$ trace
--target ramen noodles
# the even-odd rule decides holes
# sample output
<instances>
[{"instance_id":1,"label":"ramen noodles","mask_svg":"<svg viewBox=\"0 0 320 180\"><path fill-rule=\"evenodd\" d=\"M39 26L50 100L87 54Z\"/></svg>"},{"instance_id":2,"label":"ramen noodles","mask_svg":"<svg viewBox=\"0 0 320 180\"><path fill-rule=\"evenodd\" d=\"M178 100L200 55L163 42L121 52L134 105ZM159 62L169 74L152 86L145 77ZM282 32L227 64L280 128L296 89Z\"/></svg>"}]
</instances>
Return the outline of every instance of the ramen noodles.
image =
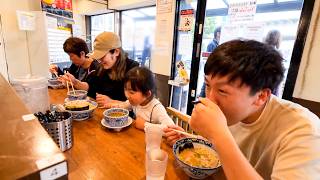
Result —
<instances>
[{"instance_id":1,"label":"ramen noodles","mask_svg":"<svg viewBox=\"0 0 320 180\"><path fill-rule=\"evenodd\" d=\"M76 100L74 101L70 101L65 104L66 111L67 110L73 111L77 111L88 110L90 107L90 103L86 101L80 100Z\"/></svg>"},{"instance_id":2,"label":"ramen noodles","mask_svg":"<svg viewBox=\"0 0 320 180\"><path fill-rule=\"evenodd\" d=\"M220 162L217 154L215 151L208 149L210 148L200 147L195 147L193 148L187 148L182 151L178 156L180 160L181 160L187 164L195 167L204 168L213 168L218 166Z\"/></svg>"}]
</instances>

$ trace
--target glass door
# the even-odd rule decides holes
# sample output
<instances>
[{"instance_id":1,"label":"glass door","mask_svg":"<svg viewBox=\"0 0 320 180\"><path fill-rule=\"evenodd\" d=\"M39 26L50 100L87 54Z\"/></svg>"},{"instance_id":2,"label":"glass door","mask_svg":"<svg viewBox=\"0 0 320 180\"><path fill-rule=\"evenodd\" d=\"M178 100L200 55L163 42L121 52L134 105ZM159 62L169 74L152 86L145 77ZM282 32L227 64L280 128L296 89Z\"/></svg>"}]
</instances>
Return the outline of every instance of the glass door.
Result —
<instances>
[{"instance_id":1,"label":"glass door","mask_svg":"<svg viewBox=\"0 0 320 180\"><path fill-rule=\"evenodd\" d=\"M170 102L170 106L171 106L184 113L187 113L188 106L189 102L195 99L195 89L194 83L196 79L192 77L195 75L197 76L197 69L199 60L200 44L198 41L200 39L202 32L202 24L200 18L199 20L200 14L198 10L203 3L196 0L181 0L177 2L177 8L175 36L174 56L174 60L172 66L172 71L171 78L172 80L168 82L172 86L171 93ZM182 79L181 74L188 76Z\"/></svg>"},{"instance_id":2,"label":"glass door","mask_svg":"<svg viewBox=\"0 0 320 180\"><path fill-rule=\"evenodd\" d=\"M182 61L190 78L189 84L183 86L175 84L172 89L171 106L190 115L193 108L191 101L200 96L205 96L204 81L204 66L209 55L218 45L233 39L243 38L244 39L253 39L273 46L284 58L284 66L286 70L285 76L289 68L294 45L297 38L297 32L304 0L217 0L211 1L181 0L177 2L176 35L175 33L176 40L174 50L174 61L171 77L173 78L177 76L178 72L176 65L177 62ZM186 30L180 30L181 22L185 19L183 11L191 9L195 12L193 14L194 20L192 23L192 27ZM286 79L285 77L277 90L273 93L281 98L282 96Z\"/></svg>"},{"instance_id":3,"label":"glass door","mask_svg":"<svg viewBox=\"0 0 320 180\"><path fill-rule=\"evenodd\" d=\"M204 65L208 57L215 47L224 42L237 38L252 39L263 42L272 46L284 57L285 77L286 76L290 63L292 51L295 43L298 25L303 4L303 0L282 0L278 1L270 0L246 0L241 3L231 0L227 1L219 0L214 1L207 1L205 13L204 31L202 39L202 45L198 79L197 96L205 97L204 90ZM285 82L286 78L284 78L279 87L274 93L276 96L282 97ZM248 12L246 18L240 13L231 14L230 10L240 11L244 9L254 9ZM248 13L250 16L248 19Z\"/></svg>"}]
</instances>

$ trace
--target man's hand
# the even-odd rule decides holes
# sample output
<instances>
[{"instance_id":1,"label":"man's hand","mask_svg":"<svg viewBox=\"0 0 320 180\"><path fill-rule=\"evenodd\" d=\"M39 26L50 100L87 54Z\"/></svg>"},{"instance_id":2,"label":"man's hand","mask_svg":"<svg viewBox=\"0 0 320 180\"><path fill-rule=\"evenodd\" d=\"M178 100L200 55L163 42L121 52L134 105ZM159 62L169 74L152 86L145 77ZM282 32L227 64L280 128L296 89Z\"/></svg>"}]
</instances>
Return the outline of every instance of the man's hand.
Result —
<instances>
[{"instance_id":1,"label":"man's hand","mask_svg":"<svg viewBox=\"0 0 320 180\"><path fill-rule=\"evenodd\" d=\"M192 129L204 137L208 139L213 139L218 136L222 133L224 133L229 130L228 129L226 118L222 111L221 110L215 103L206 98L200 98L201 103L198 103L194 108L192 113L191 118L189 123Z\"/></svg>"}]
</instances>

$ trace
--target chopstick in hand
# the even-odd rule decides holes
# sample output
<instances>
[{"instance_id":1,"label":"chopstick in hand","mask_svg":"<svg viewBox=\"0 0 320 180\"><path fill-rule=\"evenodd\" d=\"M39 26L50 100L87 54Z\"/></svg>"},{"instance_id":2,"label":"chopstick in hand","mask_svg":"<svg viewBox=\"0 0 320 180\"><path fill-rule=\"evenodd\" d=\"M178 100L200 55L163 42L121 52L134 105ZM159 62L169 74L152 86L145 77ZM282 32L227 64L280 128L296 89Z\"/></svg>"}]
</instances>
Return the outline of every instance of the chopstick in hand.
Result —
<instances>
[{"instance_id":1,"label":"chopstick in hand","mask_svg":"<svg viewBox=\"0 0 320 180\"><path fill-rule=\"evenodd\" d=\"M75 90L72 82L70 78L68 76L68 79L70 82L73 92L74 96L75 94ZM68 73L68 71L64 71L64 74ZM67 87L68 85L68 80L67 82ZM68 87L68 91L69 93L69 89Z\"/></svg>"},{"instance_id":2,"label":"chopstick in hand","mask_svg":"<svg viewBox=\"0 0 320 180\"><path fill-rule=\"evenodd\" d=\"M66 81L67 91L69 94L69 88L68 81Z\"/></svg>"},{"instance_id":3,"label":"chopstick in hand","mask_svg":"<svg viewBox=\"0 0 320 180\"><path fill-rule=\"evenodd\" d=\"M58 78L59 77L57 73L58 72L54 72L54 75Z\"/></svg>"},{"instance_id":4,"label":"chopstick in hand","mask_svg":"<svg viewBox=\"0 0 320 180\"><path fill-rule=\"evenodd\" d=\"M198 138L198 136L192 134L182 131L174 129L170 129L172 130L179 133L187 136L193 138Z\"/></svg>"},{"instance_id":5,"label":"chopstick in hand","mask_svg":"<svg viewBox=\"0 0 320 180\"><path fill-rule=\"evenodd\" d=\"M191 102L193 103L191 104L195 104L194 105L202 102L200 100L196 100Z\"/></svg>"},{"instance_id":6,"label":"chopstick in hand","mask_svg":"<svg viewBox=\"0 0 320 180\"><path fill-rule=\"evenodd\" d=\"M69 78L71 85L72 89L75 96L75 90L72 82Z\"/></svg>"}]
</instances>

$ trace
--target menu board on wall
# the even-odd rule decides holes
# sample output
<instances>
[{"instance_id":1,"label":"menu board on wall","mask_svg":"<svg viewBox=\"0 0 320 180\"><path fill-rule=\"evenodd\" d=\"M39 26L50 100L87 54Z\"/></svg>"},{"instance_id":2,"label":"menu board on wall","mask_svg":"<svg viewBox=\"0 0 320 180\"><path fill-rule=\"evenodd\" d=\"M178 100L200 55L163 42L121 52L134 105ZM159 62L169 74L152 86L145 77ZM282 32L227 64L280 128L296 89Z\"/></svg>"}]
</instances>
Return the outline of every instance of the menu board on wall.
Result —
<instances>
[{"instance_id":1,"label":"menu board on wall","mask_svg":"<svg viewBox=\"0 0 320 180\"><path fill-rule=\"evenodd\" d=\"M65 17L70 18L74 17L73 16L72 7L72 0L41 0L41 2L42 10L47 12L50 13Z\"/></svg>"}]
</instances>

